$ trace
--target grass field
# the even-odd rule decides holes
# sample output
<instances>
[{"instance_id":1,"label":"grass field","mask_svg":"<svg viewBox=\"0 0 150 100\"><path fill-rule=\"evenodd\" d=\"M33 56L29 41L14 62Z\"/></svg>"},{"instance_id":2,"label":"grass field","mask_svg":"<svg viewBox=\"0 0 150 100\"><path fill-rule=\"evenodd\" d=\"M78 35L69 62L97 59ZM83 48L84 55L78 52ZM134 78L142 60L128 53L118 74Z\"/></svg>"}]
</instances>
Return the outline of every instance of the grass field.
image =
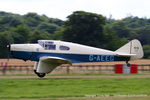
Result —
<instances>
[{"instance_id":1,"label":"grass field","mask_svg":"<svg viewBox=\"0 0 150 100\"><path fill-rule=\"evenodd\" d=\"M46 74L46 76L135 76L146 75L150 75L150 73L144 73L130 74L122 74L108 73L72 73L68 74L64 73L60 74L59 73L57 74ZM32 73L34 74L26 74L22 73L24 74L4 74L6 75L1 74L0 76L36 76L36 74Z\"/></svg>"},{"instance_id":2,"label":"grass field","mask_svg":"<svg viewBox=\"0 0 150 100\"><path fill-rule=\"evenodd\" d=\"M99 98L102 98L103 100L116 100L116 98L122 98L118 100L124 100L128 98L130 100L141 100L138 98L142 98L145 100L149 100L150 98L150 78L139 78L133 79L135 78L125 79L120 79L116 78L110 79L42 79L36 78L38 79L0 79L0 100L14 99L14 100L18 99L29 100L33 100L37 99L40 100L44 100L50 98L65 98L64 100L68 97L78 97L82 100L88 100L87 98L95 97L91 99L95 100L99 100ZM107 96L112 97L112 98L107 99L107 97L104 98L103 96ZM114 96L119 96L117 95L121 95L120 97L116 97ZM126 96L131 96L130 99ZM71 100L77 100L75 99L71 98L73 99ZM126 95L125 96L125 97L122 96Z\"/></svg>"}]
</instances>

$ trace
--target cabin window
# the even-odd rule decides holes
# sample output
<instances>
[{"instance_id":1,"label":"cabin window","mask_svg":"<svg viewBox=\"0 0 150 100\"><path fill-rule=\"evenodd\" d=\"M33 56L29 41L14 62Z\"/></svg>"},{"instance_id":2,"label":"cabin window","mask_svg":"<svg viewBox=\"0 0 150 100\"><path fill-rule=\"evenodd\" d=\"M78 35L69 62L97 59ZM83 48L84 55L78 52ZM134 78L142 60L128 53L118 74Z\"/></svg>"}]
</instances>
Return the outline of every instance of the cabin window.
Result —
<instances>
[{"instance_id":1,"label":"cabin window","mask_svg":"<svg viewBox=\"0 0 150 100\"><path fill-rule=\"evenodd\" d=\"M40 45L46 50L56 50L56 46L53 41L46 41L40 40L42 41L38 41L39 45Z\"/></svg>"},{"instance_id":2,"label":"cabin window","mask_svg":"<svg viewBox=\"0 0 150 100\"><path fill-rule=\"evenodd\" d=\"M62 45L58 48L61 50L70 50L70 48L66 46L62 46Z\"/></svg>"},{"instance_id":3,"label":"cabin window","mask_svg":"<svg viewBox=\"0 0 150 100\"><path fill-rule=\"evenodd\" d=\"M56 45L47 45L46 43L45 48L47 50L55 50L56 49Z\"/></svg>"},{"instance_id":4,"label":"cabin window","mask_svg":"<svg viewBox=\"0 0 150 100\"><path fill-rule=\"evenodd\" d=\"M40 44L43 48L44 47L44 43L43 42L39 42L39 46Z\"/></svg>"}]
</instances>

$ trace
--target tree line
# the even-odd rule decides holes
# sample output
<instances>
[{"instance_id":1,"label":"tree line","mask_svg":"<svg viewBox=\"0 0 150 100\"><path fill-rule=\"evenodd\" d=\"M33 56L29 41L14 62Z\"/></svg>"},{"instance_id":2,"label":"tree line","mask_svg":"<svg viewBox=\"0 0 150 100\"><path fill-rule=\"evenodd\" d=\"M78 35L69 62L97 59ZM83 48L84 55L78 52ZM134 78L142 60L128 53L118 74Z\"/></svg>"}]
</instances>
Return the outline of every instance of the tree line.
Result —
<instances>
[{"instance_id":1,"label":"tree line","mask_svg":"<svg viewBox=\"0 0 150 100\"><path fill-rule=\"evenodd\" d=\"M39 15L35 13L28 13L24 15L15 14L11 13L4 12L0 12L0 58L7 58L8 49L7 46L9 42L14 43L37 43L37 40L42 39L62 40L72 42L78 43L91 46L107 49L111 50L115 50L117 49L126 43L130 40L135 39L139 39L142 43L144 50L145 56L143 57L148 58L150 58L150 38L149 40L150 34L150 19L146 18L140 18L131 16L120 20L116 20L112 18L107 18L102 15L94 13L82 11L76 11L74 12L68 16L66 21L63 21L59 19L55 18L50 18L45 15ZM11 34L11 39L10 37Z\"/></svg>"}]
</instances>

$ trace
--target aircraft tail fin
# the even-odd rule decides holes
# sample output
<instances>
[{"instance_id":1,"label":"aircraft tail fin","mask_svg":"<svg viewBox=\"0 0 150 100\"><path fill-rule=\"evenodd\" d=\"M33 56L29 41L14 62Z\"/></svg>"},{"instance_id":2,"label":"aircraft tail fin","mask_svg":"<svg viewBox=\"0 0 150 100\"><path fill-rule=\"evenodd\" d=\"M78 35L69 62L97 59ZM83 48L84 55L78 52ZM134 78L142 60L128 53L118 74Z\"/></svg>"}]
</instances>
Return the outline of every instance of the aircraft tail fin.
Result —
<instances>
[{"instance_id":1,"label":"aircraft tail fin","mask_svg":"<svg viewBox=\"0 0 150 100\"><path fill-rule=\"evenodd\" d=\"M144 55L142 46L139 40L135 39L131 41L126 44L117 50L115 52L120 56L130 56L131 58L131 60L138 59L142 58L143 56Z\"/></svg>"}]
</instances>

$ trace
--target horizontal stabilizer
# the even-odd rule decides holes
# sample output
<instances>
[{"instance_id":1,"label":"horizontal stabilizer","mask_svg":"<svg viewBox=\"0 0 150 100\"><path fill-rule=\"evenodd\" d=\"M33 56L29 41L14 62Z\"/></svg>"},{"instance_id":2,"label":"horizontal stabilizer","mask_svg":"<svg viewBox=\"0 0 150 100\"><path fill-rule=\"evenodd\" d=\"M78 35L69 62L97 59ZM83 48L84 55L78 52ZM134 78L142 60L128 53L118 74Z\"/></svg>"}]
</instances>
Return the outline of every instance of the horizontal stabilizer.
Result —
<instances>
[{"instance_id":1,"label":"horizontal stabilizer","mask_svg":"<svg viewBox=\"0 0 150 100\"><path fill-rule=\"evenodd\" d=\"M121 56L126 57L136 56L136 54L132 54L122 53L119 53L118 51L117 56Z\"/></svg>"}]
</instances>

